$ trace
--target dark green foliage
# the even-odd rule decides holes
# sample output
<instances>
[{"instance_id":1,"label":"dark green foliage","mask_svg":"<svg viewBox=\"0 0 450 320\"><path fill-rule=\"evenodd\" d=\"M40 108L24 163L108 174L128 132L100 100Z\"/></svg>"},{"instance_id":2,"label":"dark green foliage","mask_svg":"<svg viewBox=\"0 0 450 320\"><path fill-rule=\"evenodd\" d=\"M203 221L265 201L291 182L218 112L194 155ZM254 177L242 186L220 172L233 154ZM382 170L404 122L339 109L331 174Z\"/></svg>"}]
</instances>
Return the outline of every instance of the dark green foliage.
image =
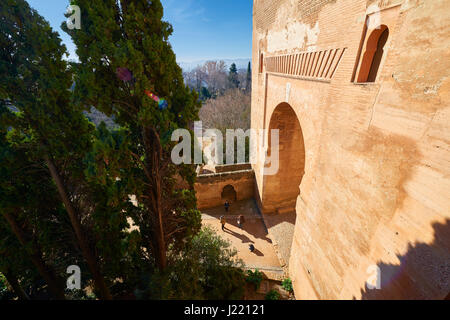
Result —
<instances>
[{"instance_id":1,"label":"dark green foliage","mask_svg":"<svg viewBox=\"0 0 450 320\"><path fill-rule=\"evenodd\" d=\"M169 264L165 272L156 271L142 275L133 296L139 299L156 299L199 300L227 300L242 299L244 292L245 276L242 270L243 264L236 256L236 251L230 248L230 244L222 239L209 229L203 229L178 253L173 252L169 259Z\"/></svg>"},{"instance_id":2,"label":"dark green foliage","mask_svg":"<svg viewBox=\"0 0 450 320\"><path fill-rule=\"evenodd\" d=\"M197 235L192 240L181 253L171 257L172 263L167 278L168 287L162 292L164 296L155 298L164 298L188 300L194 299L221 300L231 300L242 299L244 293L245 281L245 276L242 270L243 262L237 258L237 251L230 246L232 245L217 235L210 228L205 228Z\"/></svg>"},{"instance_id":3,"label":"dark green foliage","mask_svg":"<svg viewBox=\"0 0 450 320\"><path fill-rule=\"evenodd\" d=\"M201 221L193 188L195 176L194 166L174 166L169 158L172 147L171 132L178 128L187 128L191 121L196 120L199 106L197 95L184 85L180 70L167 40L172 31L171 25L161 20L163 12L160 1L119 1L71 1L81 7L83 29L70 31L77 46L81 63L68 65L63 58L67 51L47 22L23 0L4 0L0 4L0 164L0 272L5 276L17 297L23 299L56 299L167 298L234 299L242 296L244 278L230 246L208 231L200 233ZM88 297L84 291L65 292L66 267L77 264L82 270L82 288L94 288L94 295ZM114 121L114 126L97 121L95 126L86 118L87 106L93 106ZM148 89L169 102L167 110L159 110L155 102L143 93ZM128 83L118 79L116 69L124 66L133 72L134 80ZM130 195L136 195L137 202L130 201ZM5 293L2 277L0 287Z\"/></svg>"},{"instance_id":4,"label":"dark green foliage","mask_svg":"<svg viewBox=\"0 0 450 320\"><path fill-rule=\"evenodd\" d=\"M13 292L9 290L6 279L3 274L0 273L0 301L5 300L10 300L14 299L15 296Z\"/></svg>"},{"instance_id":5,"label":"dark green foliage","mask_svg":"<svg viewBox=\"0 0 450 320\"><path fill-rule=\"evenodd\" d=\"M209 88L203 87L202 87L200 91L200 100L205 101L211 98L212 96L208 89Z\"/></svg>"},{"instance_id":6,"label":"dark green foliage","mask_svg":"<svg viewBox=\"0 0 450 320\"><path fill-rule=\"evenodd\" d=\"M237 68L235 63L232 63L231 67L230 67L228 79L229 84L229 88L239 88L240 82L238 77L238 73Z\"/></svg>"},{"instance_id":7,"label":"dark green foliage","mask_svg":"<svg viewBox=\"0 0 450 320\"><path fill-rule=\"evenodd\" d=\"M178 65L168 39L173 30L169 23L162 21L163 9L160 1L135 0L131 1L101 1L77 0L71 2L81 7L83 28L79 30L66 30L71 36L77 46L77 53L81 63L74 66L76 73L74 91L77 103L81 105L91 105L108 116L113 116L117 124L124 128L129 145L120 151L122 157L126 160L127 168L122 168L119 176L124 187L131 194L135 194L140 205L130 214L142 233L142 244L153 256L155 264L162 270L167 266L167 248L179 249L190 234L194 234L200 228L200 224L191 225L188 221L196 221L190 216L198 214L193 187L195 172L193 166L173 166L170 156L174 144L171 140L171 133L177 128L187 128L190 122L197 119L199 106L197 95L184 85L181 70ZM146 96L147 90L168 101L168 109L159 111L157 104ZM117 75L118 68L125 68L133 74L133 81L122 81Z\"/></svg>"},{"instance_id":8,"label":"dark green foliage","mask_svg":"<svg viewBox=\"0 0 450 320\"><path fill-rule=\"evenodd\" d=\"M17 129L11 128L8 132L5 126L1 125L0 130L0 181L0 270L6 275L16 278L22 283L22 289L31 296L48 297L54 295L45 289L45 282L39 285L42 275L36 271L37 265L47 267L48 275L54 278L56 284L62 294L62 279L65 275L66 266L76 263L80 258L77 250L74 246L74 237L66 214L57 194L56 189L45 167L45 163L33 157L33 151L28 148L23 137ZM5 105L0 102L0 119L20 117L20 114L11 113ZM11 222L16 223L18 228L14 229Z\"/></svg>"},{"instance_id":9,"label":"dark green foliage","mask_svg":"<svg viewBox=\"0 0 450 320\"><path fill-rule=\"evenodd\" d=\"M247 70L246 79L246 85L245 89L247 93L251 93L251 85L252 77L251 62L249 62Z\"/></svg>"},{"instance_id":10,"label":"dark green foliage","mask_svg":"<svg viewBox=\"0 0 450 320\"><path fill-rule=\"evenodd\" d=\"M255 288L255 290L258 290L263 280L263 274L257 269L254 270L256 271L248 270L247 272L246 281L249 283L253 284Z\"/></svg>"},{"instance_id":11,"label":"dark green foliage","mask_svg":"<svg viewBox=\"0 0 450 320\"><path fill-rule=\"evenodd\" d=\"M288 292L293 292L293 287L291 279L287 278L282 281L282 288Z\"/></svg>"},{"instance_id":12,"label":"dark green foliage","mask_svg":"<svg viewBox=\"0 0 450 320\"><path fill-rule=\"evenodd\" d=\"M114 219L118 209L109 200L99 204L95 198L98 194L109 195L105 189L110 186L98 186L95 190L84 175L88 165L84 158L93 148L94 128L83 115L82 111L71 104L72 71L62 57L67 53L57 34L52 31L48 23L22 0L8 0L0 5L1 16L3 21L0 37L2 48L0 52L0 98L1 130L5 161L9 162L4 171L3 187L5 191L0 199L4 216L22 246L31 246L25 250L54 295L60 299L64 298L62 275L69 264L77 264L82 268L85 279L89 279L89 270L104 298L111 298L101 271L104 256L96 244L104 241L103 235L95 231L105 229ZM119 252L120 243L116 241L110 244L110 251ZM114 233L108 233L108 239L121 236ZM113 274L110 279L115 279L118 274ZM20 239L20 232L27 236ZM13 228L16 223L22 229ZM104 218L97 218L101 212Z\"/></svg>"},{"instance_id":13,"label":"dark green foliage","mask_svg":"<svg viewBox=\"0 0 450 320\"><path fill-rule=\"evenodd\" d=\"M280 300L281 296L279 292L273 289L273 290L270 291L266 294L265 299L266 300Z\"/></svg>"}]
</instances>

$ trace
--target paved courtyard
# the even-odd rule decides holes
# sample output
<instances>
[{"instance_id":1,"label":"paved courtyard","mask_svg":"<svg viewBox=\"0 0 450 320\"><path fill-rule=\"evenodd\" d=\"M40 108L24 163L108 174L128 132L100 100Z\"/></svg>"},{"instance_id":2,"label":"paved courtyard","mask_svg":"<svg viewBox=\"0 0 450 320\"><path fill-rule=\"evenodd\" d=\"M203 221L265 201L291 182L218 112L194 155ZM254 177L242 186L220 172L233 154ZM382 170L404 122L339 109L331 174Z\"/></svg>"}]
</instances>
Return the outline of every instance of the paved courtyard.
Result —
<instances>
[{"instance_id":1,"label":"paved courtyard","mask_svg":"<svg viewBox=\"0 0 450 320\"><path fill-rule=\"evenodd\" d=\"M281 263L282 267L288 267L292 244L294 233L294 228L296 220L296 211L277 214L265 214L264 217L265 224L268 229L270 234L273 241L274 248L277 253Z\"/></svg>"},{"instance_id":2,"label":"paved courtyard","mask_svg":"<svg viewBox=\"0 0 450 320\"><path fill-rule=\"evenodd\" d=\"M272 241L269 239L267 231L262 218L259 214L255 206L254 200L238 201L232 204L228 213L225 213L224 207L203 210L202 219L203 225L208 226L216 230L219 235L223 238L230 241L234 247L238 250L238 257L243 260L247 268L252 269L257 268L269 277L273 279L283 279L283 270L274 248ZM237 226L237 217L242 214L245 218L245 223L242 230ZM219 220L222 215L226 217L227 223L225 231L221 231L221 225ZM252 254L249 248L250 243L254 245L256 249Z\"/></svg>"}]
</instances>

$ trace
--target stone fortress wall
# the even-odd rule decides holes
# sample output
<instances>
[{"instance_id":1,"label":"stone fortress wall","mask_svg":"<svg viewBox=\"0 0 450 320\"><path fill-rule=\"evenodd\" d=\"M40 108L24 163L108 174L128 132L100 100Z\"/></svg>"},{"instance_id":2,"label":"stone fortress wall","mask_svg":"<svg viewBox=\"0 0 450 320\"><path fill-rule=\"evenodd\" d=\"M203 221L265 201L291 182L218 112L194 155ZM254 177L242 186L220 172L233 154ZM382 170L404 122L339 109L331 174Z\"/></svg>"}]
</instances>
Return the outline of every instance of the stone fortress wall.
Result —
<instances>
[{"instance_id":1,"label":"stone fortress wall","mask_svg":"<svg viewBox=\"0 0 450 320\"><path fill-rule=\"evenodd\" d=\"M275 177L261 175L262 162L254 164L256 197L264 215L296 210L296 221L289 268L297 299L334 299L445 298L450 290L450 0L254 0L252 129L280 129L280 169ZM366 284L374 269L381 271L381 289L369 289ZM270 152L268 135L258 152Z\"/></svg>"}]
</instances>

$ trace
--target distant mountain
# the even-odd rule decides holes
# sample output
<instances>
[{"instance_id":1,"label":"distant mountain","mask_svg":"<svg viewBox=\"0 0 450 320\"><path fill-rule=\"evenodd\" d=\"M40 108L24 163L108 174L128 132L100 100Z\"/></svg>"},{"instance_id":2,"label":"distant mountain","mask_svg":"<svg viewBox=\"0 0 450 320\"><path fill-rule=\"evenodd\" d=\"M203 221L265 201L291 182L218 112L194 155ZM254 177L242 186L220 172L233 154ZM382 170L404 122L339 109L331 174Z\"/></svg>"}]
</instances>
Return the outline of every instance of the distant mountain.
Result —
<instances>
[{"instance_id":1,"label":"distant mountain","mask_svg":"<svg viewBox=\"0 0 450 320\"><path fill-rule=\"evenodd\" d=\"M178 62L179 66L186 72L192 71L195 68L200 65L200 66L204 64L205 62L213 60L213 61L217 60L218 61L223 60L229 69L232 63L235 63L238 69L247 69L248 65L248 63L252 60L249 58L240 58L238 59L213 59L201 60L189 62Z\"/></svg>"}]
</instances>

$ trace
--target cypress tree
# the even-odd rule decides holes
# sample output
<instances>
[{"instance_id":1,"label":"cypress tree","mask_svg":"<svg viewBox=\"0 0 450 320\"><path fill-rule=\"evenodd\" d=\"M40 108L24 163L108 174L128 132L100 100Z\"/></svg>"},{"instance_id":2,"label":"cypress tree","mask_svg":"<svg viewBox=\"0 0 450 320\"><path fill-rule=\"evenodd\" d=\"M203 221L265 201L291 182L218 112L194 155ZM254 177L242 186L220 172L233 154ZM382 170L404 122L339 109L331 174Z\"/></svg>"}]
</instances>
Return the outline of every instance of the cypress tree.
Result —
<instances>
[{"instance_id":1,"label":"cypress tree","mask_svg":"<svg viewBox=\"0 0 450 320\"><path fill-rule=\"evenodd\" d=\"M144 245L160 271L167 268L168 248L176 249L182 247L188 238L193 236L200 228L200 215L196 208L195 194L193 187L195 172L193 166L174 166L170 157L174 144L171 140L171 133L177 128L188 128L190 123L198 118L199 103L197 94L184 85L181 68L176 64L176 59L168 39L172 32L172 26L163 20L163 8L160 1L136 0L107 0L103 1L75 0L70 2L81 7L81 30L69 30L64 23L62 27L72 38L77 47L77 54L81 63L74 66L76 71L74 91L77 103L95 107L109 116L114 116L115 120L124 129L126 140L131 143L118 151L125 164L117 167L120 180L137 199L139 206L132 211L132 219L139 228ZM149 97L152 93L167 102L159 104Z\"/></svg>"},{"instance_id":2,"label":"cypress tree","mask_svg":"<svg viewBox=\"0 0 450 320\"><path fill-rule=\"evenodd\" d=\"M235 63L232 63L230 68L229 73L228 79L230 88L239 88L240 82L238 79L238 73L237 68Z\"/></svg>"},{"instance_id":3,"label":"cypress tree","mask_svg":"<svg viewBox=\"0 0 450 320\"><path fill-rule=\"evenodd\" d=\"M7 0L0 3L0 16L2 20L2 27L0 31L0 98L3 106L13 105L17 112L4 112L3 125L12 131L8 134L15 136L15 146L26 150L33 163L44 163L48 175L52 178L54 185L68 215L77 243L92 274L96 288L103 299L111 299L112 297L105 279L102 274L98 257L93 249L93 244L90 238L90 227L81 223L88 220L92 207L84 190L86 185L83 177L84 169L83 165L85 155L91 148L93 129L80 110L75 109L70 103L71 97L70 88L74 79L71 71L63 57L67 52L56 33L52 31L48 23L23 0Z\"/></svg>"},{"instance_id":4,"label":"cypress tree","mask_svg":"<svg viewBox=\"0 0 450 320\"><path fill-rule=\"evenodd\" d=\"M65 299L62 277L55 270L56 264L44 258L52 256L51 252L60 252L61 246L50 239L57 240L52 235L50 230L57 229L59 233L64 233L64 226L61 222L61 207L52 184L50 176L46 173L42 163L29 161L26 150L17 139L16 132L11 129L8 135L4 127L0 125L0 162L2 166L0 173L0 227L1 231L0 246L1 257L0 264L0 270L5 275L19 297L24 297L18 279L17 271L27 264L24 260L32 264L41 277L47 284L50 295L57 299ZM0 119L5 119L5 113L11 112L0 103Z\"/></svg>"},{"instance_id":5,"label":"cypress tree","mask_svg":"<svg viewBox=\"0 0 450 320\"><path fill-rule=\"evenodd\" d=\"M248 65L246 79L246 91L249 92L251 91L252 72L251 67L251 62L249 62Z\"/></svg>"}]
</instances>

